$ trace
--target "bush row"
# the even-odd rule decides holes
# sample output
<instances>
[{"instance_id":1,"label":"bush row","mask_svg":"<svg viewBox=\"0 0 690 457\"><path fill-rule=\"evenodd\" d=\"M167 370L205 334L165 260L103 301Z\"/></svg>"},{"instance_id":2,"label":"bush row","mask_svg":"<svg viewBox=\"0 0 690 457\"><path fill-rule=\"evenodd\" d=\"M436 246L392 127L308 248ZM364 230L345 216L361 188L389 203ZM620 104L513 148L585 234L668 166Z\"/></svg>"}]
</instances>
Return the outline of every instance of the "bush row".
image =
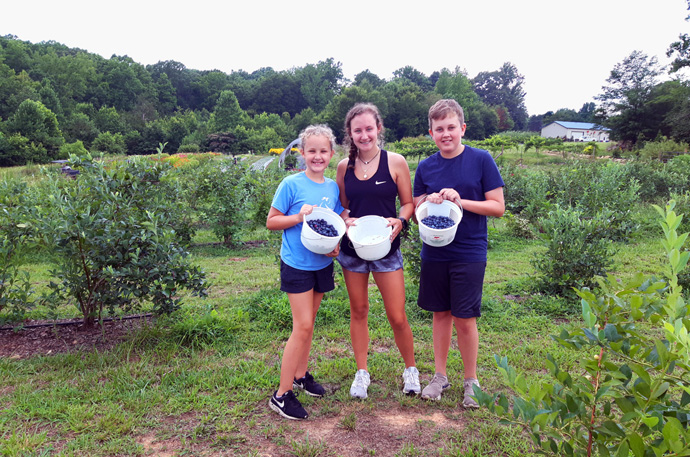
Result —
<instances>
[{"instance_id":1,"label":"bush row","mask_svg":"<svg viewBox=\"0 0 690 457\"><path fill-rule=\"evenodd\" d=\"M160 155L147 158L137 157L107 162L94 161L89 155L70 158L71 178L54 168L43 168L44 178L32 186L15 179L5 179L0 186L0 320L20 322L30 308L40 302L52 307L67 303L75 304L87 325L91 325L105 313L110 315L139 308L148 302L155 313L168 314L180 307L180 289L189 289L193 294L206 295L205 272L190 262L186 249L198 227L210 227L222 243L233 243L243 226L263 224L274 191L283 174L277 171L254 172L230 159L207 154L175 156ZM51 259L51 281L42 297L35 297L30 279L21 266L28 253L40 249L42 258Z\"/></svg>"}]
</instances>

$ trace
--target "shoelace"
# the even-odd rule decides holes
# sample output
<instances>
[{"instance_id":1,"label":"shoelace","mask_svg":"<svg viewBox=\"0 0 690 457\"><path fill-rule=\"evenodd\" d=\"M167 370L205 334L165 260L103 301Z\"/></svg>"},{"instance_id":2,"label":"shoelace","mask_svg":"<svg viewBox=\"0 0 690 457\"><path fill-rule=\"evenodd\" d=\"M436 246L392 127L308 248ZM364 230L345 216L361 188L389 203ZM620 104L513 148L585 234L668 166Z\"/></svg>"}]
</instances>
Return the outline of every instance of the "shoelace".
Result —
<instances>
[{"instance_id":1,"label":"shoelace","mask_svg":"<svg viewBox=\"0 0 690 457\"><path fill-rule=\"evenodd\" d=\"M408 383L418 383L418 373L414 372L411 370L406 370L404 373L404 381Z\"/></svg>"},{"instance_id":2,"label":"shoelace","mask_svg":"<svg viewBox=\"0 0 690 457\"><path fill-rule=\"evenodd\" d=\"M366 381L365 380L366 376L363 374L358 374L360 373L356 374L354 382L355 386L360 387L367 387Z\"/></svg>"}]
</instances>

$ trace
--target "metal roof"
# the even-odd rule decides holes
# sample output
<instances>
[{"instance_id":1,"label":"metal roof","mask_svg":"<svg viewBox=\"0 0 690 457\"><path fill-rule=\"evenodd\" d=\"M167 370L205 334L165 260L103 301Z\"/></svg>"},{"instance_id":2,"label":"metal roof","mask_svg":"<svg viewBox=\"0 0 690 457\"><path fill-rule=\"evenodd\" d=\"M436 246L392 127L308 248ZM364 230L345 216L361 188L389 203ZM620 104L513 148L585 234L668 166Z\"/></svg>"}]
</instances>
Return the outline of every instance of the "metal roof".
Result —
<instances>
[{"instance_id":1,"label":"metal roof","mask_svg":"<svg viewBox=\"0 0 690 457\"><path fill-rule=\"evenodd\" d=\"M559 121L555 121L551 123L558 124L568 129L596 130L608 131L610 129L597 124L591 123L581 122Z\"/></svg>"}]
</instances>

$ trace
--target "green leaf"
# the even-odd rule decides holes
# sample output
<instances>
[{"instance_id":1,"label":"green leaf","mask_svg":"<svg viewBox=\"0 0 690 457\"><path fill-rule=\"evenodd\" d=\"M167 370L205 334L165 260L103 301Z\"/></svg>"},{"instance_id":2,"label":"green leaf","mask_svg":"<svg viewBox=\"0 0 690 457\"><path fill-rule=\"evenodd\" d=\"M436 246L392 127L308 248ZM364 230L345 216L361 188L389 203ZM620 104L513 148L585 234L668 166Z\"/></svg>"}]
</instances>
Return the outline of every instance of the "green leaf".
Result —
<instances>
[{"instance_id":1,"label":"green leaf","mask_svg":"<svg viewBox=\"0 0 690 457\"><path fill-rule=\"evenodd\" d=\"M663 395L667 392L669 387L669 383L668 382L664 382L655 390L651 396L651 399L655 399Z\"/></svg>"},{"instance_id":2,"label":"green leaf","mask_svg":"<svg viewBox=\"0 0 690 457\"><path fill-rule=\"evenodd\" d=\"M666 443L672 451L678 453L683 449L684 444L682 438L683 433L681 425L677 418L672 417L668 417L665 425L664 425L662 433L664 437Z\"/></svg>"},{"instance_id":3,"label":"green leaf","mask_svg":"<svg viewBox=\"0 0 690 457\"><path fill-rule=\"evenodd\" d=\"M625 434L619 425L614 422L610 420L603 422L603 424L604 428L609 431L614 435L616 436L625 437Z\"/></svg>"},{"instance_id":4,"label":"green leaf","mask_svg":"<svg viewBox=\"0 0 690 457\"><path fill-rule=\"evenodd\" d=\"M650 428L655 428L658 423L660 418L653 416L642 417L642 422L643 422Z\"/></svg>"},{"instance_id":5,"label":"green leaf","mask_svg":"<svg viewBox=\"0 0 690 457\"><path fill-rule=\"evenodd\" d=\"M588 329L583 329L583 331L586 337L592 341L594 342L598 342L599 341L598 336L593 333Z\"/></svg>"},{"instance_id":6,"label":"green leaf","mask_svg":"<svg viewBox=\"0 0 690 457\"><path fill-rule=\"evenodd\" d=\"M653 355L655 352L659 362L662 366L666 364L668 360L668 350L662 341L658 339L654 341L655 349L650 356L650 359L653 359Z\"/></svg>"},{"instance_id":7,"label":"green leaf","mask_svg":"<svg viewBox=\"0 0 690 457\"><path fill-rule=\"evenodd\" d=\"M633 431L633 432L629 434L627 438L630 445L630 449L633 453L635 457L644 457L645 451L645 446L643 441L641 437L637 432Z\"/></svg>"},{"instance_id":8,"label":"green leaf","mask_svg":"<svg viewBox=\"0 0 690 457\"><path fill-rule=\"evenodd\" d=\"M623 440L619 445L618 450L616 454L617 457L628 457L629 455L629 445L627 441L628 440Z\"/></svg>"},{"instance_id":9,"label":"green leaf","mask_svg":"<svg viewBox=\"0 0 690 457\"><path fill-rule=\"evenodd\" d=\"M618 332L616 326L612 324L607 324L604 329L604 334L606 339L612 342L615 342L621 339L621 337Z\"/></svg>"},{"instance_id":10,"label":"green leaf","mask_svg":"<svg viewBox=\"0 0 690 457\"><path fill-rule=\"evenodd\" d=\"M681 405L683 407L688 406L686 405L690 404L690 393L687 392L689 391L683 391L681 398L680 406Z\"/></svg>"},{"instance_id":11,"label":"green leaf","mask_svg":"<svg viewBox=\"0 0 690 457\"><path fill-rule=\"evenodd\" d=\"M634 363L629 363L629 368L643 380L646 384L650 384L651 383L651 379L648 372L647 372L645 368L638 364Z\"/></svg>"}]
</instances>

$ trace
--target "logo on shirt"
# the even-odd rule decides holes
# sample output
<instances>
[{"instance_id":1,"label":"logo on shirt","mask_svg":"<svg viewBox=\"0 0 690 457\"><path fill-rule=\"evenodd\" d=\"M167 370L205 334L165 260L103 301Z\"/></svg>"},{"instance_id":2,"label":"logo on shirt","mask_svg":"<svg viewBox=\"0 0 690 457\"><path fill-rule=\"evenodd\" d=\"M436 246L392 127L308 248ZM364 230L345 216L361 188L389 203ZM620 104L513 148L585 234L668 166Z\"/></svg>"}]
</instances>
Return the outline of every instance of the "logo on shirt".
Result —
<instances>
[{"instance_id":1,"label":"logo on shirt","mask_svg":"<svg viewBox=\"0 0 690 457\"><path fill-rule=\"evenodd\" d=\"M376 181L375 184L378 185L386 183L386 181Z\"/></svg>"},{"instance_id":2,"label":"logo on shirt","mask_svg":"<svg viewBox=\"0 0 690 457\"><path fill-rule=\"evenodd\" d=\"M316 206L320 207L333 210L335 208L331 208L330 201L330 197L325 196L320 200L322 200L320 204Z\"/></svg>"}]
</instances>

